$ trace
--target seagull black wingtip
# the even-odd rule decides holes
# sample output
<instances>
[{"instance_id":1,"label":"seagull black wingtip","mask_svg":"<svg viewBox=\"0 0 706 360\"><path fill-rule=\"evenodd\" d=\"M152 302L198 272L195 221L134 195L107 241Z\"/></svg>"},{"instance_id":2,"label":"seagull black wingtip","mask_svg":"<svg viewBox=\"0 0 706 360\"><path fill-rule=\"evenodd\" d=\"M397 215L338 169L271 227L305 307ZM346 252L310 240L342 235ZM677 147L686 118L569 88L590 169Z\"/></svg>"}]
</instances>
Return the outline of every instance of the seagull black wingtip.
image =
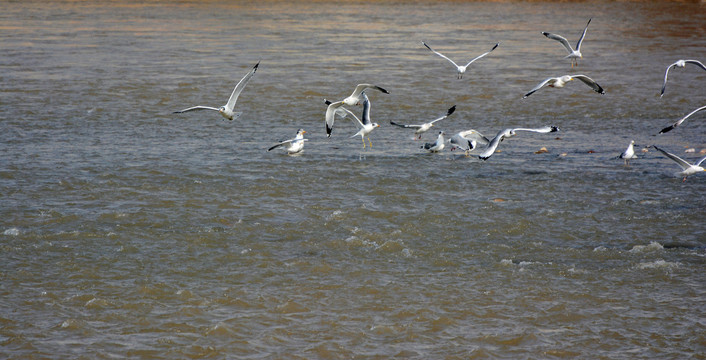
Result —
<instances>
[{"instance_id":1,"label":"seagull black wingtip","mask_svg":"<svg viewBox=\"0 0 706 360\"><path fill-rule=\"evenodd\" d=\"M674 129L675 128L672 124L672 126L669 126L663 129L658 133L661 134L662 134L670 131Z\"/></svg>"}]
</instances>

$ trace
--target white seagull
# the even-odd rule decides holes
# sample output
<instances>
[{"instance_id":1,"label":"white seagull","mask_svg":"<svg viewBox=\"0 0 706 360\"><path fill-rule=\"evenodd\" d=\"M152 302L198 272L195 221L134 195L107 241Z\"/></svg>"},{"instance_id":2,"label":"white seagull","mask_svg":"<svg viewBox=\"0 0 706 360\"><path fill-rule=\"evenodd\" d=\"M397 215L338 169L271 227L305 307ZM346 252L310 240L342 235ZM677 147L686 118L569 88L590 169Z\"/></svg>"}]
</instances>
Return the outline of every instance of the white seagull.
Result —
<instances>
[{"instance_id":1,"label":"white seagull","mask_svg":"<svg viewBox=\"0 0 706 360\"><path fill-rule=\"evenodd\" d=\"M545 86L557 88L562 88L570 81L577 79L589 86L595 91L603 95L605 92L603 88L592 79L587 76L583 75L566 75L559 77L551 77L546 79L523 96L523 98L526 98L543 87Z\"/></svg>"},{"instance_id":2,"label":"white seagull","mask_svg":"<svg viewBox=\"0 0 706 360\"><path fill-rule=\"evenodd\" d=\"M706 171L703 167L700 166L703 161L706 160L706 157L701 158L697 163L693 164L689 163L677 156L671 153L665 151L653 145L653 147L675 162L684 170L675 174L683 177L683 183L689 175L695 174L699 172Z\"/></svg>"},{"instance_id":3,"label":"white seagull","mask_svg":"<svg viewBox=\"0 0 706 360\"><path fill-rule=\"evenodd\" d=\"M475 61L487 55L498 47L500 43L496 43L493 48L489 51L480 55L473 59L464 66L460 66L452 60L446 56L434 50L422 40L422 44L435 54L449 61L456 67L457 71L457 79L462 79L463 75L466 71L468 66L469 66Z\"/></svg>"},{"instance_id":4,"label":"white seagull","mask_svg":"<svg viewBox=\"0 0 706 360\"><path fill-rule=\"evenodd\" d=\"M637 156L634 151L635 140L631 140L630 144L628 146L624 152L619 155L619 158L624 159L626 167L627 166L629 166L629 160L632 159L637 158Z\"/></svg>"},{"instance_id":5,"label":"white seagull","mask_svg":"<svg viewBox=\"0 0 706 360\"><path fill-rule=\"evenodd\" d=\"M426 143L422 146L420 147L422 148L429 151L430 152L438 152L444 149L445 145L444 132L440 131L436 141L433 143Z\"/></svg>"},{"instance_id":6,"label":"white seagull","mask_svg":"<svg viewBox=\"0 0 706 360\"><path fill-rule=\"evenodd\" d=\"M304 142L309 140L302 137L307 132L300 128L297 132L296 137L292 139L284 140L276 144L268 149L267 151L270 151L274 149L283 146L289 155L298 153L302 151L304 146Z\"/></svg>"},{"instance_id":7,"label":"white seagull","mask_svg":"<svg viewBox=\"0 0 706 360\"><path fill-rule=\"evenodd\" d=\"M558 41L566 48L569 53L565 58L569 58L571 61L571 66L578 65L578 59L583 57L580 50L582 42L586 34L587 29L592 19L589 19L587 24L583 32L576 45L575 49L571 47L567 39L562 36L555 34L547 32L542 32L543 35L550 39Z\"/></svg>"},{"instance_id":8,"label":"white seagull","mask_svg":"<svg viewBox=\"0 0 706 360\"><path fill-rule=\"evenodd\" d=\"M500 131L489 143L485 149L478 157L482 160L486 160L493 155L497 148L500 142L507 138L511 137L515 135L517 131L527 131L541 133L549 133L559 131L558 127L552 126L547 126L540 128L523 128L505 129Z\"/></svg>"},{"instance_id":9,"label":"white seagull","mask_svg":"<svg viewBox=\"0 0 706 360\"><path fill-rule=\"evenodd\" d=\"M661 90L660 97L662 97L665 91L668 75L670 69L678 67L683 68L688 64L693 64L698 66L705 70L706 70L706 66L702 63L700 61L694 60L678 60L678 61L668 66L665 72L664 81L663 85Z\"/></svg>"},{"instance_id":10,"label":"white seagull","mask_svg":"<svg viewBox=\"0 0 706 360\"><path fill-rule=\"evenodd\" d=\"M411 128L415 129L415 139L421 139L423 133L427 131L434 126L434 123L439 121L445 119L452 114L453 114L457 106L455 105L448 109L446 114L443 116L429 122L419 125L415 125L401 124L390 121L390 124L401 127L406 128Z\"/></svg>"},{"instance_id":11,"label":"white seagull","mask_svg":"<svg viewBox=\"0 0 706 360\"><path fill-rule=\"evenodd\" d=\"M490 141L484 136L476 130L471 129L471 130L462 131L455 134L448 140L451 146L451 151L458 149L464 150L467 156L469 153L480 145L487 145Z\"/></svg>"},{"instance_id":12,"label":"white seagull","mask_svg":"<svg viewBox=\"0 0 706 360\"><path fill-rule=\"evenodd\" d=\"M347 114L352 116L356 120L356 124L359 125L360 129L357 133L350 137L354 137L360 135L363 143L363 148L367 147L364 140L366 136L367 136L371 149L372 145L369 135L375 128L380 126L376 123L371 122L370 112L371 104L364 91L361 95L363 99L363 109L362 120L357 117L354 113L347 109L342 107L339 109L343 109Z\"/></svg>"},{"instance_id":13,"label":"white seagull","mask_svg":"<svg viewBox=\"0 0 706 360\"><path fill-rule=\"evenodd\" d=\"M376 85L370 84L358 84L351 95L341 101L348 106L360 105L362 99L361 95L363 91L370 88L378 90L386 94L390 93L385 89Z\"/></svg>"},{"instance_id":14,"label":"white seagull","mask_svg":"<svg viewBox=\"0 0 706 360\"><path fill-rule=\"evenodd\" d=\"M211 110L219 112L225 119L233 120L242 115L242 112L234 112L234 107L241 92L255 73L260 63L259 61L238 83L235 87L226 105L217 108L205 106L196 106L173 112L176 113L181 113L198 110Z\"/></svg>"},{"instance_id":15,"label":"white seagull","mask_svg":"<svg viewBox=\"0 0 706 360\"><path fill-rule=\"evenodd\" d=\"M688 118L695 113L700 111L706 109L706 105L702 107L698 108L685 116L673 124L667 127L666 127L659 132L659 134L662 134L670 131L680 125L684 121Z\"/></svg>"}]
</instances>

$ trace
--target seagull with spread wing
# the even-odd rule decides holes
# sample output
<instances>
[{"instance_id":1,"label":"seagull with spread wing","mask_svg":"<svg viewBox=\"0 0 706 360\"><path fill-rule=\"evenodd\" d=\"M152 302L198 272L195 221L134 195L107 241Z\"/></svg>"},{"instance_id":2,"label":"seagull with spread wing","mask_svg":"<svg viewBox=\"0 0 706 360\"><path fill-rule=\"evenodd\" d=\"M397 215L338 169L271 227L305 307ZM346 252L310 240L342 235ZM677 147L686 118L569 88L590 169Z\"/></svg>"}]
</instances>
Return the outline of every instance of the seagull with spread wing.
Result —
<instances>
[{"instance_id":1,"label":"seagull with spread wing","mask_svg":"<svg viewBox=\"0 0 706 360\"><path fill-rule=\"evenodd\" d=\"M661 98L664 94L667 82L668 76L669 71L673 68L679 67L680 68L684 68L688 64L692 64L700 67L704 70L706 70L706 66L704 64L697 60L678 60L678 61L668 66L665 72L664 80L660 95Z\"/></svg>"},{"instance_id":2,"label":"seagull with spread wing","mask_svg":"<svg viewBox=\"0 0 706 360\"><path fill-rule=\"evenodd\" d=\"M697 163L691 164L679 157L673 154L661 149L653 144L653 147L678 164L682 168L682 172L677 172L676 175L683 176L682 182L686 181L686 178L690 175L692 175L706 170L700 166L706 159L706 157L701 158Z\"/></svg>"},{"instance_id":3,"label":"seagull with spread wing","mask_svg":"<svg viewBox=\"0 0 706 360\"><path fill-rule=\"evenodd\" d=\"M596 92L603 95L605 92L603 88L591 78L587 76L583 75L565 75L560 77L551 77L546 79L523 96L523 98L526 98L545 86L549 87L558 88L562 88L570 81L577 79L581 81L590 87Z\"/></svg>"},{"instance_id":4,"label":"seagull with spread wing","mask_svg":"<svg viewBox=\"0 0 706 360\"><path fill-rule=\"evenodd\" d=\"M498 47L500 43L496 43L493 48L489 51L480 55L473 59L464 66L460 66L455 62L446 56L432 49L429 45L422 41L422 44L435 54L447 60L453 64L456 68L457 72L457 79L462 79L463 75L471 64L477 60L487 55Z\"/></svg>"},{"instance_id":5,"label":"seagull with spread wing","mask_svg":"<svg viewBox=\"0 0 706 360\"><path fill-rule=\"evenodd\" d=\"M415 139L421 140L422 134L426 132L434 126L434 123L445 119L452 114L453 114L457 106L455 105L448 109L445 115L429 122L418 125L405 124L401 124L391 121L390 120L390 124L404 128L410 128L415 129Z\"/></svg>"},{"instance_id":6,"label":"seagull with spread wing","mask_svg":"<svg viewBox=\"0 0 706 360\"><path fill-rule=\"evenodd\" d=\"M490 141L482 153L478 157L482 160L486 160L491 157L496 150L500 142L507 138L511 137L515 135L517 131L525 131L541 133L549 133L559 131L558 127L552 126L546 126L541 128L516 128L512 129L510 128L502 130Z\"/></svg>"},{"instance_id":7,"label":"seagull with spread wing","mask_svg":"<svg viewBox=\"0 0 706 360\"><path fill-rule=\"evenodd\" d=\"M560 35L555 34L547 32L542 32L543 35L550 39L556 40L562 44L566 48L569 53L565 58L569 58L571 60L571 64L572 68L578 65L578 59L583 57L580 48L586 34L587 29L592 19L589 19L583 32L576 45L575 49L571 47L571 46L566 38Z\"/></svg>"},{"instance_id":8,"label":"seagull with spread wing","mask_svg":"<svg viewBox=\"0 0 706 360\"><path fill-rule=\"evenodd\" d=\"M173 112L176 113L181 113L199 110L211 110L219 112L225 119L233 120L242 115L242 112L234 112L234 107L240 94L257 70L260 62L258 62L238 83L235 87L226 105L217 108L206 106L196 106Z\"/></svg>"}]
</instances>

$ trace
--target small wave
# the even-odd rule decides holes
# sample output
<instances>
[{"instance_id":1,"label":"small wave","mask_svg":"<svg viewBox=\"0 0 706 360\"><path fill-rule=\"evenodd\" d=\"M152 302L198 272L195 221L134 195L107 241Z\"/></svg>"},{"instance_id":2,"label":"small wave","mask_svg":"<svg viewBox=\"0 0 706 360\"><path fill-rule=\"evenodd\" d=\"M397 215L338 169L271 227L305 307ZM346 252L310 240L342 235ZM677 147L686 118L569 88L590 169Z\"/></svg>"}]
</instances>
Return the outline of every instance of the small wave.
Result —
<instances>
[{"instance_id":1,"label":"small wave","mask_svg":"<svg viewBox=\"0 0 706 360\"><path fill-rule=\"evenodd\" d=\"M650 262L646 262L640 263L637 267L642 270L643 269L665 269L669 270L680 267L680 263L676 262L670 262L663 260L655 260L657 261Z\"/></svg>"},{"instance_id":2,"label":"small wave","mask_svg":"<svg viewBox=\"0 0 706 360\"><path fill-rule=\"evenodd\" d=\"M14 227L7 229L3 232L3 235L12 236L17 236L20 234L20 230L18 228Z\"/></svg>"},{"instance_id":3,"label":"small wave","mask_svg":"<svg viewBox=\"0 0 706 360\"><path fill-rule=\"evenodd\" d=\"M657 242L654 242L654 241L647 245L636 245L629 251L632 253L641 253L655 251L663 250L664 248L662 245Z\"/></svg>"}]
</instances>

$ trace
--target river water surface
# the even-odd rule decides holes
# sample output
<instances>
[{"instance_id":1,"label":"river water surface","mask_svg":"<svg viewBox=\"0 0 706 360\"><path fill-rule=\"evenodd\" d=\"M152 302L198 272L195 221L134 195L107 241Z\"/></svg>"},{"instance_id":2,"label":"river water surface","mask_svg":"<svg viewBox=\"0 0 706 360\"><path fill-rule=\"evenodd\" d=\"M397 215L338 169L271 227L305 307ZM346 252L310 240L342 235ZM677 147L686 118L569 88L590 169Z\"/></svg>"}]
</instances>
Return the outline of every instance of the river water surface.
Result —
<instances>
[{"instance_id":1,"label":"river water surface","mask_svg":"<svg viewBox=\"0 0 706 360\"><path fill-rule=\"evenodd\" d=\"M255 1L1 1L0 23L0 358L206 358L281 359L656 358L703 358L706 348L706 174L677 178L678 165L646 146L654 144L694 162L706 146L705 114L697 114L668 134L654 136L658 131L706 102L706 72L692 66L672 70L664 98L658 97L666 67L680 58L706 61L706 6L698 3L646 2L483 2L423 1ZM449 134L472 128L490 136L506 127L537 127L555 125L561 132L550 134L521 133L503 142L495 155L485 162L453 152L426 154L419 146L442 130ZM342 100L356 84L367 82L386 88L391 94L369 91L372 118L382 126L371 134L372 148L363 148L352 121L337 119L331 139L325 135L323 99ZM214 112L171 113L192 105L222 106L238 80L260 60L260 66L235 106L244 115L230 123ZM590 76L607 91L601 96L577 81L561 89L543 89L523 100L521 96L547 77L581 73ZM542 30L562 34L574 43L591 17L578 68L572 69L560 44L541 35ZM453 104L458 110L416 142L410 130L390 126L389 122L418 123L439 117ZM305 128L309 141L298 157L265 149ZM460 81L449 63L425 49L421 41L463 63L501 43L495 51L474 63ZM626 166L616 157L635 139L639 157Z\"/></svg>"}]
</instances>

